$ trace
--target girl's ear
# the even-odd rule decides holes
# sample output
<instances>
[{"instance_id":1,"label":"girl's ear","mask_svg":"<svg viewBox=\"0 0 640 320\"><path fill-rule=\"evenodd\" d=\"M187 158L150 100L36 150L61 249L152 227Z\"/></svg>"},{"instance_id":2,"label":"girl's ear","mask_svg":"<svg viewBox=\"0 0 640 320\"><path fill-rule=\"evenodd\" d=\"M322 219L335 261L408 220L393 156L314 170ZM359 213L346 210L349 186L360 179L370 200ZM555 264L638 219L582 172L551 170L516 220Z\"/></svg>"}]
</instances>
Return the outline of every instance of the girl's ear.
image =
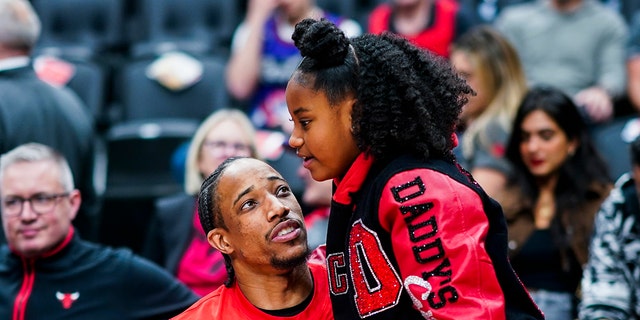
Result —
<instances>
[{"instance_id":1,"label":"girl's ear","mask_svg":"<svg viewBox=\"0 0 640 320\"><path fill-rule=\"evenodd\" d=\"M351 126L351 130L353 133L353 125L352 112L355 104L357 100L353 97L349 97L340 103L339 110L339 112L344 121L350 125Z\"/></svg>"},{"instance_id":2,"label":"girl's ear","mask_svg":"<svg viewBox=\"0 0 640 320\"><path fill-rule=\"evenodd\" d=\"M207 234L207 239L210 245L215 248L219 251L226 254L231 254L234 250L232 244L227 240L229 239L226 230L220 228L216 228L212 230Z\"/></svg>"}]
</instances>

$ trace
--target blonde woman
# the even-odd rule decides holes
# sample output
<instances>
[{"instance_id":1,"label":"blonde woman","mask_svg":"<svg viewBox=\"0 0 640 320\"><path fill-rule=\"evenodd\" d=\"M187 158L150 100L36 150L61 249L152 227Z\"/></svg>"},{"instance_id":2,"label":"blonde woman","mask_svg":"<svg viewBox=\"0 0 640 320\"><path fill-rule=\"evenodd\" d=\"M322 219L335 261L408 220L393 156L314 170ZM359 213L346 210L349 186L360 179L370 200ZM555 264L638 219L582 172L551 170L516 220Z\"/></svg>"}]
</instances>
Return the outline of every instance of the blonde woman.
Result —
<instances>
[{"instance_id":1,"label":"blonde woman","mask_svg":"<svg viewBox=\"0 0 640 320\"><path fill-rule=\"evenodd\" d=\"M476 93L468 96L468 103L464 106L460 117L462 133L460 146L462 157L461 161L477 181L490 196L495 197L505 185L509 171L509 165L504 156L505 145L509 135L513 117L519 104L527 89L527 85L522 67L516 52L509 42L500 34L489 26L479 26L464 34L452 45L450 61Z\"/></svg>"},{"instance_id":2,"label":"blonde woman","mask_svg":"<svg viewBox=\"0 0 640 320\"><path fill-rule=\"evenodd\" d=\"M191 140L188 150L185 169L184 193L160 199L156 203L156 211L143 248L143 255L162 266L200 295L205 295L224 283L227 275L222 255L210 247L200 224L197 212L197 195L204 179L211 173L226 159L234 156L257 157L255 131L254 127L244 112L234 109L222 109L213 113L201 124Z\"/></svg>"}]
</instances>

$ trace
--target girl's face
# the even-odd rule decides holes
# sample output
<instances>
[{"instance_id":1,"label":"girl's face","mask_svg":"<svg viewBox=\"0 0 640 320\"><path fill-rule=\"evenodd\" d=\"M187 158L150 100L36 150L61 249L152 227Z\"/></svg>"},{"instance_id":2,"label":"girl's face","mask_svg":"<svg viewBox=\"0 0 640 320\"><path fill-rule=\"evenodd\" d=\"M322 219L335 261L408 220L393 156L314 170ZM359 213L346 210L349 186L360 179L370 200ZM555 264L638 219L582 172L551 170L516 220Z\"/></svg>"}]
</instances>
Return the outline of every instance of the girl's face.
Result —
<instances>
[{"instance_id":1,"label":"girl's face","mask_svg":"<svg viewBox=\"0 0 640 320\"><path fill-rule=\"evenodd\" d=\"M452 52L450 59L452 64L461 77L465 79L467 83L476 93L476 95L467 95L468 103L464 106L460 117L466 122L475 119L482 114L487 107L489 103L485 86L482 80L476 64L469 56L466 52L458 50Z\"/></svg>"},{"instance_id":2,"label":"girl's face","mask_svg":"<svg viewBox=\"0 0 640 320\"><path fill-rule=\"evenodd\" d=\"M355 100L350 98L331 107L324 92L317 92L300 84L294 74L286 87L286 100L289 112L292 117L294 128L289 141L290 146L297 150L297 155L303 159L303 166L309 170L313 178L318 181L343 177L360 152L353 137L351 130L351 111Z\"/></svg>"},{"instance_id":3,"label":"girl's face","mask_svg":"<svg viewBox=\"0 0 640 320\"><path fill-rule=\"evenodd\" d=\"M547 178L557 173L558 170L567 159L569 155L574 153L577 147L577 142L568 138L555 121L544 112L540 110L535 110L526 116L521 124L522 138L520 142L520 151L523 161L533 176L540 178Z\"/></svg>"}]
</instances>

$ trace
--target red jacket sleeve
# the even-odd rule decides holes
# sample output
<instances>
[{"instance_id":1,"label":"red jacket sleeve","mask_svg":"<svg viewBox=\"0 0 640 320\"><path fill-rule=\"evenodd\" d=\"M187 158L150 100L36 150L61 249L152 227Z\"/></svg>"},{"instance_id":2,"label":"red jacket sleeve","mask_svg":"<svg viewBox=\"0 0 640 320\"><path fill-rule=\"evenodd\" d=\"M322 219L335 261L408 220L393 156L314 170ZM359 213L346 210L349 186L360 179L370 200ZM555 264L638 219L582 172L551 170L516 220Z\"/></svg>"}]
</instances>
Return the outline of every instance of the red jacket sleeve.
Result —
<instances>
[{"instance_id":1,"label":"red jacket sleeve","mask_svg":"<svg viewBox=\"0 0 640 320\"><path fill-rule=\"evenodd\" d=\"M396 174L390 179L383 190L379 205L379 220L381 227L391 234L393 253L398 264L401 278L404 288L410 295L415 307L427 318L432 317L438 319L505 319L504 297L489 256L485 248L485 241L489 227L480 196L468 187L439 172L427 169L416 169Z\"/></svg>"}]
</instances>

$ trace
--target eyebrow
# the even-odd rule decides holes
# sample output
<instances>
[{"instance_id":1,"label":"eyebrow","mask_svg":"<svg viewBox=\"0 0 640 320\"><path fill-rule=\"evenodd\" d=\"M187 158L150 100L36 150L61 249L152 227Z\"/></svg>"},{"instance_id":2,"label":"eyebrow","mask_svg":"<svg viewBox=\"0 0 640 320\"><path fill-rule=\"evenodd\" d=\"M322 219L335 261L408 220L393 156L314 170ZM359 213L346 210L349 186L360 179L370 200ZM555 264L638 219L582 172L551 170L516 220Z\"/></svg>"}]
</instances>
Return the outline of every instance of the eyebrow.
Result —
<instances>
[{"instance_id":1,"label":"eyebrow","mask_svg":"<svg viewBox=\"0 0 640 320\"><path fill-rule=\"evenodd\" d=\"M267 180L272 181L281 181L287 183L287 181L281 177L277 176L269 176L267 179Z\"/></svg>"},{"instance_id":2,"label":"eyebrow","mask_svg":"<svg viewBox=\"0 0 640 320\"><path fill-rule=\"evenodd\" d=\"M300 107L293 111L293 114L297 116L298 114L309 111L310 110L305 107Z\"/></svg>"},{"instance_id":3,"label":"eyebrow","mask_svg":"<svg viewBox=\"0 0 640 320\"><path fill-rule=\"evenodd\" d=\"M240 193L234 201L233 203L234 207L238 201L245 195L251 192L254 188L255 187L251 186L249 187Z\"/></svg>"},{"instance_id":4,"label":"eyebrow","mask_svg":"<svg viewBox=\"0 0 640 320\"><path fill-rule=\"evenodd\" d=\"M240 193L234 201L233 203L234 207L238 201L245 195L249 193L254 190L254 186L251 186L249 187ZM286 183L288 182L284 179L278 176L270 176L266 178L269 181L281 181Z\"/></svg>"}]
</instances>

